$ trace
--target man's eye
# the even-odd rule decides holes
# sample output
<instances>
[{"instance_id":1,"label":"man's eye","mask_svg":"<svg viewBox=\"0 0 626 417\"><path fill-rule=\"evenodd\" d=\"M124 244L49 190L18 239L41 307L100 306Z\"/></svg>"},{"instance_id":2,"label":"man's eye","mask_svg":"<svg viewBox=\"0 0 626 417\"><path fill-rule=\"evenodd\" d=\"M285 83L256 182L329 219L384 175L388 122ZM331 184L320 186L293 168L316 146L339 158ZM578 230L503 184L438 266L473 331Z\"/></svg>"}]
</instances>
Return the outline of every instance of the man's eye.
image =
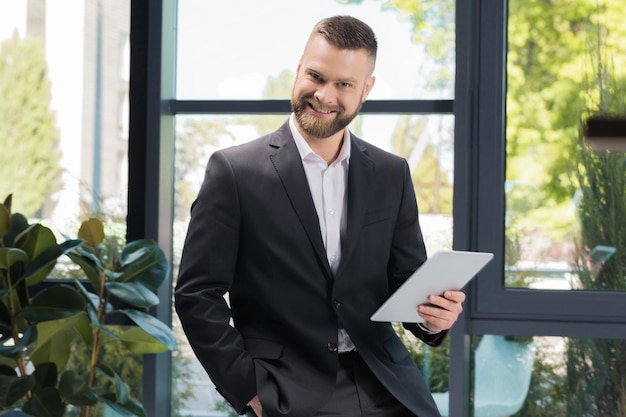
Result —
<instances>
[{"instance_id":1,"label":"man's eye","mask_svg":"<svg viewBox=\"0 0 626 417\"><path fill-rule=\"evenodd\" d=\"M343 82L339 83L339 85L341 88L349 88L353 85L350 83L346 82Z\"/></svg>"},{"instance_id":2,"label":"man's eye","mask_svg":"<svg viewBox=\"0 0 626 417\"><path fill-rule=\"evenodd\" d=\"M310 73L310 77L315 80L317 81L321 81L322 79L323 78L319 75L315 73Z\"/></svg>"}]
</instances>

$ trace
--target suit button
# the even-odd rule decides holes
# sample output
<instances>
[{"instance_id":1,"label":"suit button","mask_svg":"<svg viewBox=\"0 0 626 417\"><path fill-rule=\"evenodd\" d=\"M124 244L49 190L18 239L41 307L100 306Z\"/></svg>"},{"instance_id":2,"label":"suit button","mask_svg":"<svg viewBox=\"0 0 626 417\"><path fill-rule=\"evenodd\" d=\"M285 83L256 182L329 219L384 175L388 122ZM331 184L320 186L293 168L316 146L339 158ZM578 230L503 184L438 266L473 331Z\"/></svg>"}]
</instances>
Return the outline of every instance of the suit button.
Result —
<instances>
[{"instance_id":1,"label":"suit button","mask_svg":"<svg viewBox=\"0 0 626 417\"><path fill-rule=\"evenodd\" d=\"M342 304L340 300L336 299L335 301L334 299L334 305L335 309L339 309L339 308L341 305Z\"/></svg>"},{"instance_id":2,"label":"suit button","mask_svg":"<svg viewBox=\"0 0 626 417\"><path fill-rule=\"evenodd\" d=\"M332 343L328 343L327 347L330 352L337 352L338 350L338 349L337 345Z\"/></svg>"}]
</instances>

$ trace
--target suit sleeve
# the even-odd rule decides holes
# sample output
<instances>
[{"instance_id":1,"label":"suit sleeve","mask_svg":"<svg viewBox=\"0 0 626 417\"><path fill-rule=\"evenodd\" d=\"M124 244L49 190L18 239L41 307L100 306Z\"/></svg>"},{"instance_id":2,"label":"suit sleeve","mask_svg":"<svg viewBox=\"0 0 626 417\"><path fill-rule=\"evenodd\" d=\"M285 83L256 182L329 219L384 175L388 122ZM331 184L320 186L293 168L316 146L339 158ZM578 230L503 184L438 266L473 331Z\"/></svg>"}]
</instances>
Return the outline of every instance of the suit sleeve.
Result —
<instances>
[{"instance_id":1,"label":"suit sleeve","mask_svg":"<svg viewBox=\"0 0 626 417\"><path fill-rule=\"evenodd\" d=\"M239 240L239 204L234 172L226 157L220 152L216 152L210 159L199 194L191 209L191 217L183 250L175 293L175 307L185 333L194 352L221 394L239 413L243 413L248 401L257 393L253 360L246 351L240 333L230 325L231 311L223 296L230 288L234 278Z\"/></svg>"},{"instance_id":2,"label":"suit sleeve","mask_svg":"<svg viewBox=\"0 0 626 417\"><path fill-rule=\"evenodd\" d=\"M403 323L403 327L408 330L425 343L430 346L435 347L439 346L445 339L448 332L448 329L437 333L429 333L423 330L421 327L414 323Z\"/></svg>"},{"instance_id":3,"label":"suit sleeve","mask_svg":"<svg viewBox=\"0 0 626 417\"><path fill-rule=\"evenodd\" d=\"M418 209L412 181L408 165L405 160L403 175L403 190L398 217L395 228L388 270L390 292L393 292L404 283L409 276L426 261L427 257L425 246L418 218ZM403 326L417 337L430 346L439 346L445 338L447 331L431 334L423 330L416 324L404 323Z\"/></svg>"}]
</instances>

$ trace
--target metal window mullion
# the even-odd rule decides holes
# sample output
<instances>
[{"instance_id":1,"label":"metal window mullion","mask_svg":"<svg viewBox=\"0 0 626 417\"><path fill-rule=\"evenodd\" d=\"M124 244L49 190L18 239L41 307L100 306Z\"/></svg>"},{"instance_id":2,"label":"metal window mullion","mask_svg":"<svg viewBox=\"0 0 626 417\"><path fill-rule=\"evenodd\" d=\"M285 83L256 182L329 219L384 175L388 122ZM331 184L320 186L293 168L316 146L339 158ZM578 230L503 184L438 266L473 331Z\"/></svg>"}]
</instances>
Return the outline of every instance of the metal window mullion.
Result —
<instances>
[{"instance_id":1,"label":"metal window mullion","mask_svg":"<svg viewBox=\"0 0 626 417\"><path fill-rule=\"evenodd\" d=\"M181 114L286 114L291 112L290 100L172 100L162 101L162 113L174 115ZM454 100L371 100L364 103L360 114L453 114Z\"/></svg>"}]
</instances>

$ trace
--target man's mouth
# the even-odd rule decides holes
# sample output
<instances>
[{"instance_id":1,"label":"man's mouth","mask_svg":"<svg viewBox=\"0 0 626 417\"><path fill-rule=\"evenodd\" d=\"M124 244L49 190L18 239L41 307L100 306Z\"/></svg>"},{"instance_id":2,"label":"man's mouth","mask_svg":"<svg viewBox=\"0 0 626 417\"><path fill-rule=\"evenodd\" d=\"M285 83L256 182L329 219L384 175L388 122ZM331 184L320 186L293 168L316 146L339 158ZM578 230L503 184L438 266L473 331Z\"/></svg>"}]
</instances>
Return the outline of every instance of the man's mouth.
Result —
<instances>
[{"instance_id":1,"label":"man's mouth","mask_svg":"<svg viewBox=\"0 0 626 417\"><path fill-rule=\"evenodd\" d=\"M318 113L325 114L330 114L337 111L335 109L320 107L316 106L312 103L311 102L307 102L308 106L313 110Z\"/></svg>"}]
</instances>

